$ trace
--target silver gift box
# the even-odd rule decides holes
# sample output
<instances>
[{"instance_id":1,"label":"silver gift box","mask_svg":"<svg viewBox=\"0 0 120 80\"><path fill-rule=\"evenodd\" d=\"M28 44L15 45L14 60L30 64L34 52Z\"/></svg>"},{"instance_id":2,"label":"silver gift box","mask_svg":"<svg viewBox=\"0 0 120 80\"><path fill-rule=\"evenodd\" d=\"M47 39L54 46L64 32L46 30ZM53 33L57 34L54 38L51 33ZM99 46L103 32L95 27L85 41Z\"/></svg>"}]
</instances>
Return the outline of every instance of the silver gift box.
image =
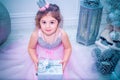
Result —
<instances>
[{"instance_id":1,"label":"silver gift box","mask_svg":"<svg viewBox=\"0 0 120 80\"><path fill-rule=\"evenodd\" d=\"M41 60L39 61L38 70L38 80L52 80L50 79L55 80L62 80L63 76L62 64L60 64L60 60L50 60L44 61L46 60Z\"/></svg>"}]
</instances>

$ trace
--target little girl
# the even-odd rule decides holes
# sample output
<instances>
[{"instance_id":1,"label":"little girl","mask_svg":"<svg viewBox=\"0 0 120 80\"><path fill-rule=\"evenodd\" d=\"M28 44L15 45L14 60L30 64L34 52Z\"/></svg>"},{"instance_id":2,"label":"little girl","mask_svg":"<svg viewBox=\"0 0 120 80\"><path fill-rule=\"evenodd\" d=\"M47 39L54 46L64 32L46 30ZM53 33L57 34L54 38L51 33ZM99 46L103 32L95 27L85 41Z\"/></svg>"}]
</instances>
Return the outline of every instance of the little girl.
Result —
<instances>
[{"instance_id":1,"label":"little girl","mask_svg":"<svg viewBox=\"0 0 120 80\"><path fill-rule=\"evenodd\" d=\"M67 34L60 26L61 20L61 16L59 7L55 4L48 4L44 2L39 2L38 4L40 8L38 12L37 13L35 21L36 19L36 28L34 32L32 33L29 43L28 47L28 51L30 55L32 60L33 60L36 71L37 71L38 67L38 61L42 59L58 60L62 60L61 63L63 67L63 71L64 71L71 54L71 50L72 50L70 42Z\"/></svg>"},{"instance_id":2,"label":"little girl","mask_svg":"<svg viewBox=\"0 0 120 80\"><path fill-rule=\"evenodd\" d=\"M11 40L4 44L5 45L0 46L0 80L33 80L37 79L36 73L38 69L38 62L43 60L44 59L56 60L56 61L60 60L62 65L63 71L63 80L81 80L85 79L90 80L98 80L98 74L96 74L95 70L91 69L92 68L93 60L91 55L90 54L90 48L87 48L83 46L80 46L80 47L73 44L72 43L72 48L67 34L66 33L61 27L61 25L60 25L62 20L59 8L57 5L53 4L48 4L43 0L38 0L40 1L38 4L40 8L36 16L36 28L32 34L28 45L28 40L25 36L25 39L20 37L20 39L13 40L11 43ZM86 49L87 51L89 53L86 53ZM14 37L10 38L13 39ZM28 47L28 51L27 49Z\"/></svg>"}]
</instances>

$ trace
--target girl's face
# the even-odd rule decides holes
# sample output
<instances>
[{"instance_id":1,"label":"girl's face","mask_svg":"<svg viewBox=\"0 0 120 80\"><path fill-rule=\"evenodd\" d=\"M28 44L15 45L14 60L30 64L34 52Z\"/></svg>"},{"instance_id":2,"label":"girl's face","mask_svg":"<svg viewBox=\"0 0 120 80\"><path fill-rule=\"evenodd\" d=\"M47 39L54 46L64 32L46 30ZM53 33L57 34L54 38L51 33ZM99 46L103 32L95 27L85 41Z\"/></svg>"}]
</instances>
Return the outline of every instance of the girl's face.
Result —
<instances>
[{"instance_id":1,"label":"girl's face","mask_svg":"<svg viewBox=\"0 0 120 80\"><path fill-rule=\"evenodd\" d=\"M55 18L50 15L45 15L47 16L42 17L40 21L40 24L42 32L46 35L49 36L55 33L58 27L58 22Z\"/></svg>"}]
</instances>

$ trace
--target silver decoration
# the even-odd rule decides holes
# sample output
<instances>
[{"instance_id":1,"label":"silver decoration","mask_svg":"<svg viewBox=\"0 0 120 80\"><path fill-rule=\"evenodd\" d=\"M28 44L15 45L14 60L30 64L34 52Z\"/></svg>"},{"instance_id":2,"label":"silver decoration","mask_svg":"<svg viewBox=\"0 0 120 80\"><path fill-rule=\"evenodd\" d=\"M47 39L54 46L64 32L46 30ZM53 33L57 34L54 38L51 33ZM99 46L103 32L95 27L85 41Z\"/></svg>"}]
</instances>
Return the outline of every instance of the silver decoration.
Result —
<instances>
[{"instance_id":1,"label":"silver decoration","mask_svg":"<svg viewBox=\"0 0 120 80\"><path fill-rule=\"evenodd\" d=\"M103 7L102 6L99 2L98 6L92 7L94 6L86 6L84 2L81 2L80 9L79 20L77 32L77 36L76 39L77 37L77 42L81 43L85 45L90 45L94 43L98 34L101 20L102 12Z\"/></svg>"},{"instance_id":2,"label":"silver decoration","mask_svg":"<svg viewBox=\"0 0 120 80\"><path fill-rule=\"evenodd\" d=\"M0 46L6 41L11 32L11 22L10 15L6 7L0 2Z\"/></svg>"},{"instance_id":3,"label":"silver decoration","mask_svg":"<svg viewBox=\"0 0 120 80\"><path fill-rule=\"evenodd\" d=\"M42 60L39 60L38 69L37 75L39 80L59 80L57 79L62 80L63 76L63 72L62 65L60 62L62 61L60 60L53 60L46 59Z\"/></svg>"}]
</instances>

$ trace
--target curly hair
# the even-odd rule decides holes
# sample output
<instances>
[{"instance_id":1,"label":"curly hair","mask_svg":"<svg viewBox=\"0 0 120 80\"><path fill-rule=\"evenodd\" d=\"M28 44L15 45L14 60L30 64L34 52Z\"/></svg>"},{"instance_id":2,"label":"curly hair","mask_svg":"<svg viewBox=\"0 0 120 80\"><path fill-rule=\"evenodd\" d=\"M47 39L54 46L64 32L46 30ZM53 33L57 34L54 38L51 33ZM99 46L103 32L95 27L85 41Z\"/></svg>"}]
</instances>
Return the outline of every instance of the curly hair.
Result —
<instances>
[{"instance_id":1,"label":"curly hair","mask_svg":"<svg viewBox=\"0 0 120 80\"><path fill-rule=\"evenodd\" d=\"M59 7L55 4L49 4L49 5L48 9L47 7L46 10L42 11L39 10L36 15L35 19L36 23L36 27L39 28L40 28L40 23L39 23L42 17L46 16L49 12L53 18L54 17L57 21L58 19L58 25L61 21L61 16Z\"/></svg>"}]
</instances>

